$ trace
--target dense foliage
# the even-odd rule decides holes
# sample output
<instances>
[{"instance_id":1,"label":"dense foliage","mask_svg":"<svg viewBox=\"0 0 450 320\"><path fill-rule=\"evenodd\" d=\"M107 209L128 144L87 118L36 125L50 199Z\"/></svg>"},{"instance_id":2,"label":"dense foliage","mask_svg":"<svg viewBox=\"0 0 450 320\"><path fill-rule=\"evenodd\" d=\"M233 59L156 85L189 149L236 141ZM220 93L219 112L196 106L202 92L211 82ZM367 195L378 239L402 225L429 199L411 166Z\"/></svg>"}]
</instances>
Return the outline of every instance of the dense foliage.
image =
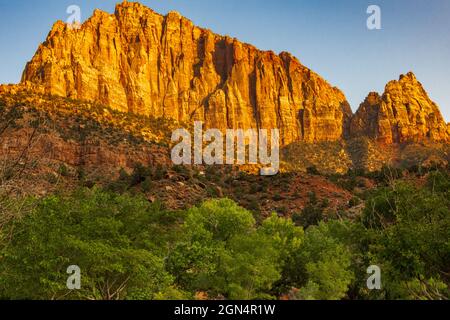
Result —
<instances>
[{"instance_id":1,"label":"dense foliage","mask_svg":"<svg viewBox=\"0 0 450 320\"><path fill-rule=\"evenodd\" d=\"M53 195L43 199L29 200L34 203L32 212L4 226L0 232L0 298L12 299L183 299L206 298L245 299L449 299L450 273L450 179L447 173L432 172L422 187L399 180L375 190L368 196L362 216L355 220L323 219L316 211L321 205L312 198L298 223L274 214L258 223L252 213L228 199L209 200L198 206L179 212L170 212L158 203L152 204L139 195L119 194L97 188L80 190L68 195ZM380 266L382 273L382 290L367 290L367 269L371 265ZM72 264L81 268L81 290L71 290L66 288L67 268Z\"/></svg>"}]
</instances>

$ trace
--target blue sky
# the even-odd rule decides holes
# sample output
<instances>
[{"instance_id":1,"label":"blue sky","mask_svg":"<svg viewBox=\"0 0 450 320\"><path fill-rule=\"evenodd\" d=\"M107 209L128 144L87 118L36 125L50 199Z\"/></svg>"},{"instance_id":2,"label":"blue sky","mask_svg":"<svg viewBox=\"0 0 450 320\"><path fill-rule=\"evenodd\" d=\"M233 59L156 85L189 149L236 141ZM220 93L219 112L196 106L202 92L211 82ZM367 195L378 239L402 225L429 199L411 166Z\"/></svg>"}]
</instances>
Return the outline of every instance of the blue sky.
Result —
<instances>
[{"instance_id":1,"label":"blue sky","mask_svg":"<svg viewBox=\"0 0 450 320\"><path fill-rule=\"evenodd\" d=\"M250 0L143 0L142 3L163 14L175 9L198 25L208 28L219 34L226 34L252 44L263 50L288 51L295 55L304 64L320 74L332 84L343 90L355 111L370 91L382 92L386 83L409 71L414 71L432 98L440 106L446 120L450 122L450 0L282 0L272 1ZM44 40L52 25L58 19L65 21L68 17L66 10L69 5L79 5L82 11L82 20L87 19L96 7L112 13L117 0L0 0L0 42L2 46L0 53L0 83L15 83L19 81L26 62L31 59L40 42ZM366 8L372 4L380 6L382 14L382 30L369 31L366 26L367 15Z\"/></svg>"}]
</instances>

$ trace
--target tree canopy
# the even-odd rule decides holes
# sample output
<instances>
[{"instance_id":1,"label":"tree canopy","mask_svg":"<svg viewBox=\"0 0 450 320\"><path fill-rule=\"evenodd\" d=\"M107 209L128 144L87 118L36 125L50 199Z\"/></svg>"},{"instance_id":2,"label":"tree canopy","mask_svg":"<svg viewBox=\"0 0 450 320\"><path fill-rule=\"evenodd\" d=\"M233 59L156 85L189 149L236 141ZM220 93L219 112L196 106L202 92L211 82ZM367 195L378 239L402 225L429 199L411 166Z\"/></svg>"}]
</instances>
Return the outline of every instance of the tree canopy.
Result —
<instances>
[{"instance_id":1,"label":"tree canopy","mask_svg":"<svg viewBox=\"0 0 450 320\"><path fill-rule=\"evenodd\" d=\"M27 199L33 204L31 212L4 225L0 232L0 297L7 299L187 299L199 297L233 299L277 299L283 297L294 299L449 299L450 249L450 179L448 174L439 171L430 173L426 182L421 187L401 180L379 188L368 195L363 213L359 219L347 220L326 219L310 225L306 228L297 225L290 219L274 214L257 223L252 213L228 199L209 200L189 209L176 212L167 210L159 203L152 204L139 195L119 194L97 188L79 190L69 194L52 195L41 199ZM379 266L382 272L382 290L372 291L366 287L367 269L371 265ZM77 265L81 271L81 290L69 290L66 285L67 267Z\"/></svg>"}]
</instances>

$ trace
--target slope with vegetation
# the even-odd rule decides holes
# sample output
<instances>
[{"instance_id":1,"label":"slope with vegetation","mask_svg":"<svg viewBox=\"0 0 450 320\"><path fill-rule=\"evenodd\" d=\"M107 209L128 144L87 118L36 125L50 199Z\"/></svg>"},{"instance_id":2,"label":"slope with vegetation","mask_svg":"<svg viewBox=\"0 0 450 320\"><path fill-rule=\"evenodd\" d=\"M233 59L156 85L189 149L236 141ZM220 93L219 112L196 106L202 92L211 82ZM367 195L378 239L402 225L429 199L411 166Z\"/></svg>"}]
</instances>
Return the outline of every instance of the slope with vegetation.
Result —
<instances>
[{"instance_id":1,"label":"slope with vegetation","mask_svg":"<svg viewBox=\"0 0 450 320\"><path fill-rule=\"evenodd\" d=\"M117 5L114 16L98 10L77 31L58 21L24 72L23 81L17 85L0 85L0 299L444 299L450 298L450 196L449 191L450 127L412 72L388 83L383 94L371 93L353 116L344 94L287 53L274 54L194 26L190 21L173 12L163 17L141 4L126 2ZM171 133L181 127L191 130L194 119L216 128L280 128L281 141L281 173L273 177L255 176L255 166L174 166L170 159ZM367 266L378 265L382 271L382 290L370 291L366 287ZM67 266L78 265L82 273L82 290L70 291L66 288Z\"/></svg>"},{"instance_id":2,"label":"slope with vegetation","mask_svg":"<svg viewBox=\"0 0 450 320\"><path fill-rule=\"evenodd\" d=\"M97 187L52 195L41 199L27 198L28 214L2 225L0 236L0 298L17 299L214 299L449 299L450 233L450 177L448 171L433 171L423 175L424 183L420 187L402 179L394 180L369 192L362 215L356 219L338 217L305 221L297 221L273 215L256 222L254 214L228 199L209 200L185 210L174 211L166 209L158 202L152 204L140 195L125 194L121 195ZM81 268L83 277L82 290L70 291L65 287L67 277L66 267L75 264ZM382 273L382 291L369 291L366 286L367 267L374 264L380 266Z\"/></svg>"}]
</instances>

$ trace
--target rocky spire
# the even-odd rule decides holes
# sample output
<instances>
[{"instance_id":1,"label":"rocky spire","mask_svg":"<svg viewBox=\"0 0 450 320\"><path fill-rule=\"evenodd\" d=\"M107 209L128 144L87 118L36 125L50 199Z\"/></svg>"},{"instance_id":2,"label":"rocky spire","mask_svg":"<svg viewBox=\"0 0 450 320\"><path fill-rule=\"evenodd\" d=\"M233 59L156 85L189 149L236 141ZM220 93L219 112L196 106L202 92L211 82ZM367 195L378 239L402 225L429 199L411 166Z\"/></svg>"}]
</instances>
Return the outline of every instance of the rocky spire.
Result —
<instances>
[{"instance_id":1,"label":"rocky spire","mask_svg":"<svg viewBox=\"0 0 450 320\"><path fill-rule=\"evenodd\" d=\"M365 135L386 143L400 143L410 141L421 141L428 140L437 142L448 141L450 136L450 131L442 116L438 106L431 100L421 84L413 73L411 72L405 75L401 75L398 81L391 81L386 85L384 94L380 97L377 93L370 93L353 118L351 122L350 130L351 136Z\"/></svg>"}]
</instances>

